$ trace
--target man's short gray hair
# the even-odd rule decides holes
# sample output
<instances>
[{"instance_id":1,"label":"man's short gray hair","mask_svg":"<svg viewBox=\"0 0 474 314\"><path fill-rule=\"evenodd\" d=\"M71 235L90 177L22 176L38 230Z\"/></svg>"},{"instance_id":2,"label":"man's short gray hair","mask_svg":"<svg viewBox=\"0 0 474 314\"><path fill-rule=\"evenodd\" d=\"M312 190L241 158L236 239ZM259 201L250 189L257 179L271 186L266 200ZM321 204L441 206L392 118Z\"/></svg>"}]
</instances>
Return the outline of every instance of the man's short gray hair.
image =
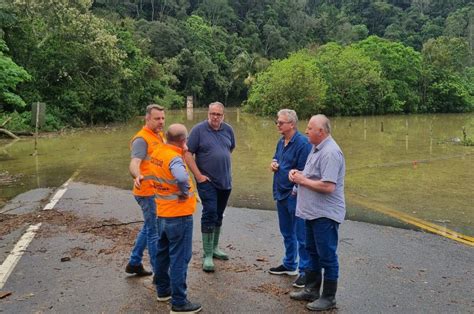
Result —
<instances>
[{"instance_id":1,"label":"man's short gray hair","mask_svg":"<svg viewBox=\"0 0 474 314\"><path fill-rule=\"evenodd\" d=\"M215 101L217 102L213 102L209 104L209 109L213 106L217 106L221 108L223 111L225 107L224 106L221 102Z\"/></svg>"},{"instance_id":2,"label":"man's short gray hair","mask_svg":"<svg viewBox=\"0 0 474 314\"><path fill-rule=\"evenodd\" d=\"M151 114L151 111L154 110L164 111L165 108L164 107L157 104L151 104L146 107L146 113L147 115Z\"/></svg>"},{"instance_id":3,"label":"man's short gray hair","mask_svg":"<svg viewBox=\"0 0 474 314\"><path fill-rule=\"evenodd\" d=\"M331 134L331 127L330 120L323 114L316 114L318 115L314 115L313 117L321 121L321 126L327 134Z\"/></svg>"},{"instance_id":4,"label":"man's short gray hair","mask_svg":"<svg viewBox=\"0 0 474 314\"><path fill-rule=\"evenodd\" d=\"M287 117L288 117L288 122L290 122L294 124L296 127L298 120L298 119L297 115L295 111L291 109L282 109L278 111L277 116L283 115Z\"/></svg>"}]
</instances>

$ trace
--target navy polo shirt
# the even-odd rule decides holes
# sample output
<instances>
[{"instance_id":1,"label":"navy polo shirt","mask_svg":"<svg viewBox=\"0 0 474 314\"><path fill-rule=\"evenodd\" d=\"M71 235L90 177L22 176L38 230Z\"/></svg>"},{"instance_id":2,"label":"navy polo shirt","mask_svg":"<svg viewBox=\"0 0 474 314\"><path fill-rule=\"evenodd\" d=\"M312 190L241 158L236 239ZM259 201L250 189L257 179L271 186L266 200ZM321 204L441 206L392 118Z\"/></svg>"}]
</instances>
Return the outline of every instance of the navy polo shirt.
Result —
<instances>
[{"instance_id":1,"label":"navy polo shirt","mask_svg":"<svg viewBox=\"0 0 474 314\"><path fill-rule=\"evenodd\" d=\"M231 167L231 153L235 147L235 139L233 129L229 124L222 122L219 130L214 130L206 120L195 125L192 129L189 135L187 144L189 152L193 153L195 156L196 163L201 173L209 178L214 186L219 189L228 190L232 188Z\"/></svg>"},{"instance_id":2,"label":"navy polo shirt","mask_svg":"<svg viewBox=\"0 0 474 314\"><path fill-rule=\"evenodd\" d=\"M284 145L284 136L279 140L276 147L276 151L273 159L279 163L278 171L274 172L273 185L273 198L278 201L286 198L290 195L294 185L288 178L289 172L292 169L303 170L309 153L311 150L312 146L308 141L307 137L303 135L298 131L296 132L288 143L286 147Z\"/></svg>"}]
</instances>

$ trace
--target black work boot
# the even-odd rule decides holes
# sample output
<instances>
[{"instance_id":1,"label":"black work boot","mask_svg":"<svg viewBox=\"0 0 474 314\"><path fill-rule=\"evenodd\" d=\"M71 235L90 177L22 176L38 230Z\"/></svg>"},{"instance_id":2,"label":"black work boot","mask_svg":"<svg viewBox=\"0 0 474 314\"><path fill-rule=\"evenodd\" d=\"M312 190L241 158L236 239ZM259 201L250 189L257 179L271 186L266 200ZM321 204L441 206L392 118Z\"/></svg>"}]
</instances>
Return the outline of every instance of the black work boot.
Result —
<instances>
[{"instance_id":1,"label":"black work boot","mask_svg":"<svg viewBox=\"0 0 474 314\"><path fill-rule=\"evenodd\" d=\"M324 280L323 291L321 297L315 301L307 304L306 308L312 311L323 311L331 309L336 306L336 301L335 297L337 289L337 281Z\"/></svg>"},{"instance_id":2,"label":"black work boot","mask_svg":"<svg viewBox=\"0 0 474 314\"><path fill-rule=\"evenodd\" d=\"M178 306L172 305L170 313L172 314L177 313L196 313L202 310L201 304L197 303L194 303L187 300L185 304L180 306Z\"/></svg>"},{"instance_id":3,"label":"black work boot","mask_svg":"<svg viewBox=\"0 0 474 314\"><path fill-rule=\"evenodd\" d=\"M131 274L136 274L136 276L149 276L153 274L151 271L146 271L143 266L142 264L136 265L131 265L129 262L126 267L125 272Z\"/></svg>"},{"instance_id":4,"label":"black work boot","mask_svg":"<svg viewBox=\"0 0 474 314\"><path fill-rule=\"evenodd\" d=\"M321 272L305 271L306 278L306 282L305 287L303 290L292 292L290 294L290 298L296 300L302 300L312 302L316 300L320 297L320 290L322 278Z\"/></svg>"}]
</instances>

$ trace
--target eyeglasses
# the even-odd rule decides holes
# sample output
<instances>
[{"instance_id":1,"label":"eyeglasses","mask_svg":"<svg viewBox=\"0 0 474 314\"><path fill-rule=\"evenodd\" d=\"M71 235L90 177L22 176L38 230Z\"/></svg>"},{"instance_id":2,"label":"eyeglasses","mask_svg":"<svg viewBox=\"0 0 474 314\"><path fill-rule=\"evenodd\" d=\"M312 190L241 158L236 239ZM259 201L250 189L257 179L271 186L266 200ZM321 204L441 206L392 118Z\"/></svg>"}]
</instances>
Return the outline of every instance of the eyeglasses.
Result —
<instances>
[{"instance_id":1,"label":"eyeglasses","mask_svg":"<svg viewBox=\"0 0 474 314\"><path fill-rule=\"evenodd\" d=\"M292 122L286 121L281 121L275 120L274 123L279 126L282 126L284 124L290 123Z\"/></svg>"},{"instance_id":2,"label":"eyeglasses","mask_svg":"<svg viewBox=\"0 0 474 314\"><path fill-rule=\"evenodd\" d=\"M222 117L224 114L220 113L212 112L210 112L209 115L218 117Z\"/></svg>"}]
</instances>

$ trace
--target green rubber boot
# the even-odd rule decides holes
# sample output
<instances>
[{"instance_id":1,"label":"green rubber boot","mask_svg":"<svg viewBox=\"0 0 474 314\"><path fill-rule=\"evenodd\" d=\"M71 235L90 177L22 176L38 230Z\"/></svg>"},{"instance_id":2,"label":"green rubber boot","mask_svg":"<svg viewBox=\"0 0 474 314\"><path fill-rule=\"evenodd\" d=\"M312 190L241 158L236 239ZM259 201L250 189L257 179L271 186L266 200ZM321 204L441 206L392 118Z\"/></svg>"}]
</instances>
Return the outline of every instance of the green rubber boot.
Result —
<instances>
[{"instance_id":1,"label":"green rubber boot","mask_svg":"<svg viewBox=\"0 0 474 314\"><path fill-rule=\"evenodd\" d=\"M213 254L214 238L214 234L213 232L211 233L202 233L202 237L204 256L202 268L204 272L214 272Z\"/></svg>"},{"instance_id":2,"label":"green rubber boot","mask_svg":"<svg viewBox=\"0 0 474 314\"><path fill-rule=\"evenodd\" d=\"M227 254L221 250L220 250L218 246L220 234L221 232L221 227L216 227L214 230L213 250L213 257L217 259L224 260L228 260L229 258Z\"/></svg>"}]
</instances>

